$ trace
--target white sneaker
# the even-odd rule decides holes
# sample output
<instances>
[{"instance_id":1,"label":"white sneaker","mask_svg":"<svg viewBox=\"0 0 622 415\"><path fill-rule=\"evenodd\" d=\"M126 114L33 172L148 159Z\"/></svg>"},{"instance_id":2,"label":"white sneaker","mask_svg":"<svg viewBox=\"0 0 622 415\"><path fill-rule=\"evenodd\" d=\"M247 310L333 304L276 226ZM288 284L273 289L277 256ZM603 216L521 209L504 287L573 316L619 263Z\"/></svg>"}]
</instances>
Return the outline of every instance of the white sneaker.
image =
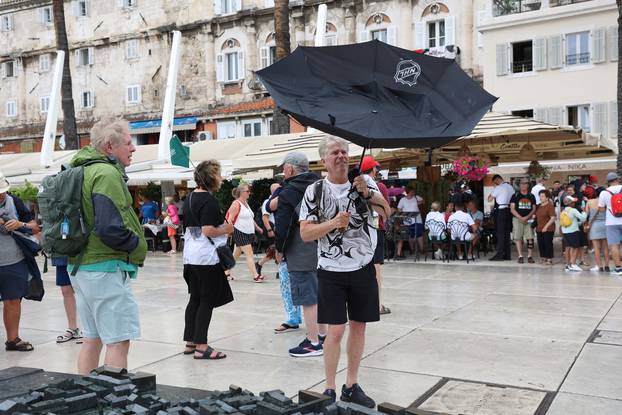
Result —
<instances>
[{"instance_id":1,"label":"white sneaker","mask_svg":"<svg viewBox=\"0 0 622 415\"><path fill-rule=\"evenodd\" d=\"M591 270L589 271L594 272L599 272L600 270L601 269L597 266L595 266L589 269Z\"/></svg>"},{"instance_id":2,"label":"white sneaker","mask_svg":"<svg viewBox=\"0 0 622 415\"><path fill-rule=\"evenodd\" d=\"M575 264L573 264L569 266L570 271L578 272L582 272L583 270L582 268Z\"/></svg>"},{"instance_id":3,"label":"white sneaker","mask_svg":"<svg viewBox=\"0 0 622 415\"><path fill-rule=\"evenodd\" d=\"M570 272L571 270L568 265L565 265L564 267L564 271L566 272Z\"/></svg>"}]
</instances>

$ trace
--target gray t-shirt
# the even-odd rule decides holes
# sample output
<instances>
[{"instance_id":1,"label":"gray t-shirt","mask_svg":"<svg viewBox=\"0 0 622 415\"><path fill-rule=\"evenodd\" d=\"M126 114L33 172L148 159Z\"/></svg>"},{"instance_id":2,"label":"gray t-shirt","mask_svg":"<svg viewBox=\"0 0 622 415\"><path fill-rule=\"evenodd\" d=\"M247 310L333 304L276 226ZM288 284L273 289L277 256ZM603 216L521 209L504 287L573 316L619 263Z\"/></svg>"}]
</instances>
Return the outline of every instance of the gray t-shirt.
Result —
<instances>
[{"instance_id":1,"label":"gray t-shirt","mask_svg":"<svg viewBox=\"0 0 622 415\"><path fill-rule=\"evenodd\" d=\"M21 250L11 235L9 235L3 225L0 225L0 266L5 266L17 263L23 260L24 256ZM6 204L6 198L4 203L0 204L0 216L5 218L15 216L9 210Z\"/></svg>"}]
</instances>

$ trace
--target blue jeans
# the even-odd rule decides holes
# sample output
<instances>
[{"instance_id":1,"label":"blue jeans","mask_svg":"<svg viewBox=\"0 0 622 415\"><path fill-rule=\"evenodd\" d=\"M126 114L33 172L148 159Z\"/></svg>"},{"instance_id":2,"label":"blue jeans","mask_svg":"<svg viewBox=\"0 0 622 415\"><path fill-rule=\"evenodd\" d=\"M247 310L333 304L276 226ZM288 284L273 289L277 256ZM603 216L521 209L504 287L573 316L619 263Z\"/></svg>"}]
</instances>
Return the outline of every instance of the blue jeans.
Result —
<instances>
[{"instance_id":1,"label":"blue jeans","mask_svg":"<svg viewBox=\"0 0 622 415\"><path fill-rule=\"evenodd\" d=\"M282 297L286 315L286 323L290 325L299 325L302 323L301 310L301 306L293 306L289 273L285 262L281 261L279 265L279 279Z\"/></svg>"}]
</instances>

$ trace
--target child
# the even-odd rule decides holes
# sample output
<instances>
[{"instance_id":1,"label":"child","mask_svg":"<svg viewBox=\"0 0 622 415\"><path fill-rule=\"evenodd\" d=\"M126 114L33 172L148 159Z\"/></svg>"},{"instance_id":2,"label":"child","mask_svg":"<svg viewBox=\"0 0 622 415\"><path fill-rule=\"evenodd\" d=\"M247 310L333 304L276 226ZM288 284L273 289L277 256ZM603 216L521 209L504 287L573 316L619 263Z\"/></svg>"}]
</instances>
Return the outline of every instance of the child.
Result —
<instances>
[{"instance_id":1,"label":"child","mask_svg":"<svg viewBox=\"0 0 622 415\"><path fill-rule=\"evenodd\" d=\"M578 253L581 248L581 242L579 225L586 221L587 215L578 211L575 207L578 199L570 195L566 195L563 200L565 207L560 215L560 221L565 247L565 254L566 264L565 271L570 271L581 272L582 268L577 265L576 261Z\"/></svg>"}]
</instances>

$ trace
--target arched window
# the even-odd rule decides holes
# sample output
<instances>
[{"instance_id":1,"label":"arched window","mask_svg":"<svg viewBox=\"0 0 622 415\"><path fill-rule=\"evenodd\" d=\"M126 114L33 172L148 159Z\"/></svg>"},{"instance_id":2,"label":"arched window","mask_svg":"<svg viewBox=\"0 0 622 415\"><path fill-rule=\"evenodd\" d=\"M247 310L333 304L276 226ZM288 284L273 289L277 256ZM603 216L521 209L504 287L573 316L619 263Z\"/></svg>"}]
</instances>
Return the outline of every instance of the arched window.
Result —
<instances>
[{"instance_id":1,"label":"arched window","mask_svg":"<svg viewBox=\"0 0 622 415\"><path fill-rule=\"evenodd\" d=\"M260 68L264 68L273 64L276 60L276 56L275 35L273 31L265 38L265 46L260 48Z\"/></svg>"},{"instance_id":2,"label":"arched window","mask_svg":"<svg viewBox=\"0 0 622 415\"><path fill-rule=\"evenodd\" d=\"M327 21L326 25L324 46L334 46L338 45L338 36L337 29L335 25ZM313 31L314 39L317 32L317 28Z\"/></svg>"},{"instance_id":3,"label":"arched window","mask_svg":"<svg viewBox=\"0 0 622 415\"><path fill-rule=\"evenodd\" d=\"M443 49L447 46L455 44L455 17L449 14L449 9L444 3L436 2L427 6L424 10L420 22L415 23L415 45L416 49Z\"/></svg>"},{"instance_id":4,"label":"arched window","mask_svg":"<svg viewBox=\"0 0 622 415\"><path fill-rule=\"evenodd\" d=\"M392 45L397 46L397 28L386 14L382 13L375 13L368 18L365 24L365 29L360 33L359 42L363 42L376 39Z\"/></svg>"},{"instance_id":5,"label":"arched window","mask_svg":"<svg viewBox=\"0 0 622 415\"><path fill-rule=\"evenodd\" d=\"M226 83L237 82L244 79L245 74L244 55L239 42L233 38L229 38L224 41L221 47L221 51L217 56L216 68L217 72L217 81Z\"/></svg>"}]
</instances>

